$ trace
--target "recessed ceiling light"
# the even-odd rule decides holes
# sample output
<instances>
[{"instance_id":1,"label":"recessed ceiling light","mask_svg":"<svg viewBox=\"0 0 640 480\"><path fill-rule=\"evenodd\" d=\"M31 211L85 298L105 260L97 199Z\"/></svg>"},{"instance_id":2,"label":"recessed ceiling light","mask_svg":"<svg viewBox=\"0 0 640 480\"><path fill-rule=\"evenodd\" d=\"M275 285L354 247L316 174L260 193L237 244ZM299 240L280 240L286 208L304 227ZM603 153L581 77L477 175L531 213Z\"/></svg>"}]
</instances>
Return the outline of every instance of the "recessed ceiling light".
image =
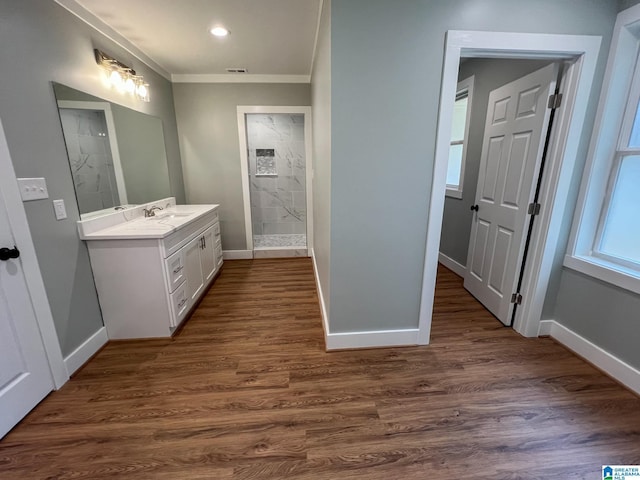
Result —
<instances>
[{"instance_id":1,"label":"recessed ceiling light","mask_svg":"<svg viewBox=\"0 0 640 480\"><path fill-rule=\"evenodd\" d=\"M213 27L210 31L211 34L218 37L224 37L228 35L230 33L229 30L222 26L215 26L217 27Z\"/></svg>"}]
</instances>

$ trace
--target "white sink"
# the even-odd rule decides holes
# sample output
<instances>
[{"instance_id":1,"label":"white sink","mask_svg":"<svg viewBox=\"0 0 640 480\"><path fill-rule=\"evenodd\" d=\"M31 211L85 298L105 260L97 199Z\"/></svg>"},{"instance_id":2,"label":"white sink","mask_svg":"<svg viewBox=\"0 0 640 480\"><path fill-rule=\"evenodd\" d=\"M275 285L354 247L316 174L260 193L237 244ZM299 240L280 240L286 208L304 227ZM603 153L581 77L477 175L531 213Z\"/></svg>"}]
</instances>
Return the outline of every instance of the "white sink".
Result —
<instances>
[{"instance_id":1,"label":"white sink","mask_svg":"<svg viewBox=\"0 0 640 480\"><path fill-rule=\"evenodd\" d=\"M148 217L144 219L148 221L157 220L165 220L170 219L187 217L193 214L191 213L183 213L168 212L164 213L156 214L154 216Z\"/></svg>"}]
</instances>

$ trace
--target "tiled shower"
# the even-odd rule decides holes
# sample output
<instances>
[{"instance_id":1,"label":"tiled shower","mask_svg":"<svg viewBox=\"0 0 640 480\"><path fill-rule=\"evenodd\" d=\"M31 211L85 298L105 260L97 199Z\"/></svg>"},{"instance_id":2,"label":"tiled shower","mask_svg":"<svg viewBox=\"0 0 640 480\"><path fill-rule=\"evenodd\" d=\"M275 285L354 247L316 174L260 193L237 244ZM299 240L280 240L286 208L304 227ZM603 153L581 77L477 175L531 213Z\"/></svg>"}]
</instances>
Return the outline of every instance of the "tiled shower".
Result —
<instances>
[{"instance_id":1,"label":"tiled shower","mask_svg":"<svg viewBox=\"0 0 640 480\"><path fill-rule=\"evenodd\" d=\"M304 130L304 114L246 114L246 120L253 238L255 250L303 249L307 246L306 229L307 217Z\"/></svg>"},{"instance_id":2,"label":"tiled shower","mask_svg":"<svg viewBox=\"0 0 640 480\"><path fill-rule=\"evenodd\" d=\"M107 126L104 112L99 110L90 110L67 108L60 108L60 114L72 173L76 187L77 198L81 214L116 206L121 204L115 174L114 166L108 139Z\"/></svg>"}]
</instances>

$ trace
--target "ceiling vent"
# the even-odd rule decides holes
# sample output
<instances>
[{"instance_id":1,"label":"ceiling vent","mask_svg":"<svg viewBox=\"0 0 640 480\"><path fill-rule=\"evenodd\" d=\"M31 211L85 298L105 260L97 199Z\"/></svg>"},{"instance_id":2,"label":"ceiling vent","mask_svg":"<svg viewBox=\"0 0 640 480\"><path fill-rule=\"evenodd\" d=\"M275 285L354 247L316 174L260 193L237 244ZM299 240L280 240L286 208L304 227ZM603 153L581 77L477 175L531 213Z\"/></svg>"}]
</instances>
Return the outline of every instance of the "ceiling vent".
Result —
<instances>
[{"instance_id":1,"label":"ceiling vent","mask_svg":"<svg viewBox=\"0 0 640 480\"><path fill-rule=\"evenodd\" d=\"M247 73L247 69L245 68L226 68L227 73Z\"/></svg>"}]
</instances>

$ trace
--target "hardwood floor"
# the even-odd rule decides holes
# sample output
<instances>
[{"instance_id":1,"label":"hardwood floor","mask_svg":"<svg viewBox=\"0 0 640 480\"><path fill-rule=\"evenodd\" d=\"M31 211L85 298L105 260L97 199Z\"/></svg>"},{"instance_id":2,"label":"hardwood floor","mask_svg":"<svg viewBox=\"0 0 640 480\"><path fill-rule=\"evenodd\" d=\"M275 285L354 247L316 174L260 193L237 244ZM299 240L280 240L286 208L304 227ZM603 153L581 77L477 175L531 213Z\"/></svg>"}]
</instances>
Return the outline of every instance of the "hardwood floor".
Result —
<instances>
[{"instance_id":1,"label":"hardwood floor","mask_svg":"<svg viewBox=\"0 0 640 480\"><path fill-rule=\"evenodd\" d=\"M445 268L439 270L431 346L326 353L310 259L226 261L222 274L182 331L175 339L111 343L63 388L48 397L0 443L0 479L8 479L278 479L500 479L600 478L602 464L640 464L640 399L549 339L525 339L502 325L463 290L461 280Z\"/></svg>"}]
</instances>

